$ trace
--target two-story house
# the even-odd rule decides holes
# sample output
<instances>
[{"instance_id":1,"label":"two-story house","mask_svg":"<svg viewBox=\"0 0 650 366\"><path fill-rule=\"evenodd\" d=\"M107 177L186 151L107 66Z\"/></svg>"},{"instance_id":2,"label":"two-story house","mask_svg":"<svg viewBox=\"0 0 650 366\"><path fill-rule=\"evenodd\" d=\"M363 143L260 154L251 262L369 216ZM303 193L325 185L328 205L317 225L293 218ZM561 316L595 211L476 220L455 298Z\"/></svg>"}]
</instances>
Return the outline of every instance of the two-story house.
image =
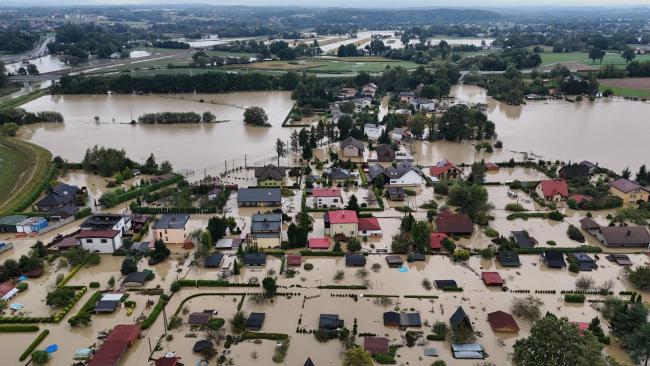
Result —
<instances>
[{"instance_id":1,"label":"two-story house","mask_svg":"<svg viewBox=\"0 0 650 366\"><path fill-rule=\"evenodd\" d=\"M166 244L177 244L184 243L188 236L187 223L189 220L190 216L185 214L163 214L154 224L152 227L155 240L161 240Z\"/></svg>"},{"instance_id":2,"label":"two-story house","mask_svg":"<svg viewBox=\"0 0 650 366\"><path fill-rule=\"evenodd\" d=\"M621 178L609 183L610 187L610 193L623 199L624 204L635 204L639 201L648 201L650 193L647 189L641 186L636 183L624 178Z\"/></svg>"}]
</instances>

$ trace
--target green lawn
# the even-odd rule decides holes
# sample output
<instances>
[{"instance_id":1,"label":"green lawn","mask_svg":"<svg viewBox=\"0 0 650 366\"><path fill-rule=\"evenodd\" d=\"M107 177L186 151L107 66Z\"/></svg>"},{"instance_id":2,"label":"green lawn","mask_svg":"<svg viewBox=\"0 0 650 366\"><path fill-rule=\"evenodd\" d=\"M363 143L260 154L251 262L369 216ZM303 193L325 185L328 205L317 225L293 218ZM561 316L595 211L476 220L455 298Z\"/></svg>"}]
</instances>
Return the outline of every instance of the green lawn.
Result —
<instances>
[{"instance_id":1,"label":"green lawn","mask_svg":"<svg viewBox=\"0 0 650 366\"><path fill-rule=\"evenodd\" d=\"M46 186L51 169L51 154L46 149L15 138L0 138L0 181L0 214L27 209L35 201Z\"/></svg>"},{"instance_id":2,"label":"green lawn","mask_svg":"<svg viewBox=\"0 0 650 366\"><path fill-rule=\"evenodd\" d=\"M424 66L411 61L392 60L372 61L366 61L358 60L353 62L341 61L345 59L338 60L318 60L315 66L308 69L308 72L340 73L347 72L360 72L362 71L371 73L384 71L387 66L393 67L402 67L408 69L414 69L420 66Z\"/></svg>"},{"instance_id":3,"label":"green lawn","mask_svg":"<svg viewBox=\"0 0 650 366\"><path fill-rule=\"evenodd\" d=\"M546 65L567 62L579 62L585 65L598 67L602 64L597 60L594 64L588 57L588 53L584 52L554 53L546 52L540 54L542 61L542 65ZM626 64L626 60L616 53L607 53L602 62L603 65L612 64L610 65L615 65L619 68L625 68ZM650 61L650 55L637 55L634 60L643 62L644 61Z\"/></svg>"},{"instance_id":4,"label":"green lawn","mask_svg":"<svg viewBox=\"0 0 650 366\"><path fill-rule=\"evenodd\" d=\"M612 90L615 96L638 98L650 98L650 91L646 90L637 89L624 87L609 86L600 82L599 89L601 92L607 89Z\"/></svg>"}]
</instances>

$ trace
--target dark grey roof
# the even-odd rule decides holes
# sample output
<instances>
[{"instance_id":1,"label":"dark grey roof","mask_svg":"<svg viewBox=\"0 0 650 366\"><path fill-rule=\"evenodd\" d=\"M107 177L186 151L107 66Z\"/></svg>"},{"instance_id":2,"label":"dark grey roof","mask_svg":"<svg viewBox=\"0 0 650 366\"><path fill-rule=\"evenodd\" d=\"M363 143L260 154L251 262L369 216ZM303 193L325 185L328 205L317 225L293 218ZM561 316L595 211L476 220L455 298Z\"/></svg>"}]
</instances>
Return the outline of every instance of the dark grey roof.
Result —
<instances>
[{"instance_id":1,"label":"dark grey roof","mask_svg":"<svg viewBox=\"0 0 650 366\"><path fill-rule=\"evenodd\" d=\"M566 165L560 168L559 172L560 176L564 177L565 179L582 178L588 177L590 173L590 167L586 165L578 164L572 164L570 165Z\"/></svg>"},{"instance_id":2,"label":"dark grey roof","mask_svg":"<svg viewBox=\"0 0 650 366\"><path fill-rule=\"evenodd\" d=\"M144 284L146 281L146 273L144 272L132 272L127 275L123 282L123 283L130 282L134 282Z\"/></svg>"},{"instance_id":3,"label":"dark grey roof","mask_svg":"<svg viewBox=\"0 0 650 366\"><path fill-rule=\"evenodd\" d=\"M587 254L583 253L573 253L568 255L574 257L577 262L579 266L581 271L591 271L592 269L596 269L599 267L596 263L593 258L589 257Z\"/></svg>"},{"instance_id":4,"label":"dark grey roof","mask_svg":"<svg viewBox=\"0 0 650 366\"><path fill-rule=\"evenodd\" d=\"M245 325L247 329L260 330L262 327L263 323L265 319L265 313L261 313L253 312L254 313L250 313Z\"/></svg>"},{"instance_id":5,"label":"dark grey roof","mask_svg":"<svg viewBox=\"0 0 650 366\"><path fill-rule=\"evenodd\" d=\"M405 194L404 189L401 187L388 187L387 191L388 191L389 196L392 198L403 198L403 197Z\"/></svg>"},{"instance_id":6,"label":"dark grey roof","mask_svg":"<svg viewBox=\"0 0 650 366\"><path fill-rule=\"evenodd\" d=\"M365 266L366 262L366 260L365 256L361 254L357 254L347 253L345 256L345 265L348 266Z\"/></svg>"},{"instance_id":7,"label":"dark grey roof","mask_svg":"<svg viewBox=\"0 0 650 366\"><path fill-rule=\"evenodd\" d=\"M255 265L253 266L261 265L265 265L266 263L266 254L262 253L249 253L244 256L244 263L247 265Z\"/></svg>"},{"instance_id":8,"label":"dark grey roof","mask_svg":"<svg viewBox=\"0 0 650 366\"><path fill-rule=\"evenodd\" d=\"M592 229L596 229L600 228L600 225L590 217L584 217L584 218L580 220L581 226L584 229L588 229L586 230Z\"/></svg>"},{"instance_id":9,"label":"dark grey roof","mask_svg":"<svg viewBox=\"0 0 650 366\"><path fill-rule=\"evenodd\" d=\"M272 165L268 165L263 167L255 167L255 177L259 180L266 180L270 179L277 180L282 180L285 176L285 168L279 167Z\"/></svg>"},{"instance_id":10,"label":"dark grey roof","mask_svg":"<svg viewBox=\"0 0 650 366\"><path fill-rule=\"evenodd\" d=\"M213 348L213 344L211 341L205 340L200 340L202 341L197 341L193 347L193 352L200 352L207 349Z\"/></svg>"},{"instance_id":11,"label":"dark grey roof","mask_svg":"<svg viewBox=\"0 0 650 366\"><path fill-rule=\"evenodd\" d=\"M8 216L2 217L0 219L0 226L14 226L28 218L28 216L24 215L12 215Z\"/></svg>"},{"instance_id":12,"label":"dark grey roof","mask_svg":"<svg viewBox=\"0 0 650 366\"><path fill-rule=\"evenodd\" d=\"M191 313L188 318L188 324L193 325L202 325L207 324L210 319L210 313L196 312L195 313Z\"/></svg>"},{"instance_id":13,"label":"dark grey roof","mask_svg":"<svg viewBox=\"0 0 650 366\"><path fill-rule=\"evenodd\" d=\"M637 247L644 247L650 244L650 234L646 228L642 226L609 226L605 227L601 227L600 231L608 246Z\"/></svg>"},{"instance_id":14,"label":"dark grey roof","mask_svg":"<svg viewBox=\"0 0 650 366\"><path fill-rule=\"evenodd\" d=\"M312 360L308 357L303 366L315 366Z\"/></svg>"},{"instance_id":15,"label":"dark grey roof","mask_svg":"<svg viewBox=\"0 0 650 366\"><path fill-rule=\"evenodd\" d=\"M420 261L424 261L426 260L426 256L424 254L418 253L415 253L408 255L407 261L411 262Z\"/></svg>"},{"instance_id":16,"label":"dark grey roof","mask_svg":"<svg viewBox=\"0 0 650 366\"><path fill-rule=\"evenodd\" d=\"M369 177L371 181L381 174L384 174L385 170L381 165L377 164L369 166L368 171L368 177Z\"/></svg>"},{"instance_id":17,"label":"dark grey roof","mask_svg":"<svg viewBox=\"0 0 650 366\"><path fill-rule=\"evenodd\" d=\"M409 327L419 327L423 324L421 324L421 320L420 313L415 312L411 312L409 313L401 313L400 316L400 326Z\"/></svg>"},{"instance_id":18,"label":"dark grey roof","mask_svg":"<svg viewBox=\"0 0 650 366\"><path fill-rule=\"evenodd\" d=\"M511 231L511 236L517 245L521 248L533 248L537 243L537 242L534 238L529 235L527 231Z\"/></svg>"},{"instance_id":19,"label":"dark grey roof","mask_svg":"<svg viewBox=\"0 0 650 366\"><path fill-rule=\"evenodd\" d=\"M451 326L454 327L464 324L470 328L471 330L472 328L471 321L469 317L467 315L461 305L452 315L449 320Z\"/></svg>"},{"instance_id":20,"label":"dark grey roof","mask_svg":"<svg viewBox=\"0 0 650 366\"><path fill-rule=\"evenodd\" d=\"M75 196L79 190L78 187L62 183L60 183L52 188L49 194L42 199L36 203L36 206L43 207L53 207L65 205L73 203L75 200Z\"/></svg>"},{"instance_id":21,"label":"dark grey roof","mask_svg":"<svg viewBox=\"0 0 650 366\"><path fill-rule=\"evenodd\" d=\"M282 214L276 213L278 214L273 213L269 214L254 214L252 217L251 229L251 233L280 232L282 223Z\"/></svg>"},{"instance_id":22,"label":"dark grey roof","mask_svg":"<svg viewBox=\"0 0 650 366\"><path fill-rule=\"evenodd\" d=\"M555 268L562 268L566 267L566 263L563 254L559 252L551 251L547 251L543 253L543 257L545 262L548 267Z\"/></svg>"},{"instance_id":23,"label":"dark grey roof","mask_svg":"<svg viewBox=\"0 0 650 366\"><path fill-rule=\"evenodd\" d=\"M376 147L377 161L384 162L392 162L395 158L395 152L389 145L383 144L381 144Z\"/></svg>"},{"instance_id":24,"label":"dark grey roof","mask_svg":"<svg viewBox=\"0 0 650 366\"><path fill-rule=\"evenodd\" d=\"M340 319L337 314L320 314L319 321L319 329L326 329L333 330L338 328L342 328L344 325L344 321Z\"/></svg>"},{"instance_id":25,"label":"dark grey roof","mask_svg":"<svg viewBox=\"0 0 650 366\"><path fill-rule=\"evenodd\" d=\"M403 264L403 262L402 258L398 255L389 255L385 257L385 258L389 266L398 266Z\"/></svg>"},{"instance_id":26,"label":"dark grey roof","mask_svg":"<svg viewBox=\"0 0 650 366\"><path fill-rule=\"evenodd\" d=\"M347 170L339 168L332 168L329 174L330 179L335 180L345 180L350 178L351 174Z\"/></svg>"},{"instance_id":27,"label":"dark grey roof","mask_svg":"<svg viewBox=\"0 0 650 366\"><path fill-rule=\"evenodd\" d=\"M434 285L435 283L436 288L440 289L449 288L453 288L458 287L456 281L454 280L434 280Z\"/></svg>"},{"instance_id":28,"label":"dark grey roof","mask_svg":"<svg viewBox=\"0 0 650 366\"><path fill-rule=\"evenodd\" d=\"M392 311L388 311L390 312L384 312L383 315L383 322L385 326L399 326L401 322L401 317L399 313Z\"/></svg>"},{"instance_id":29,"label":"dark grey roof","mask_svg":"<svg viewBox=\"0 0 650 366\"><path fill-rule=\"evenodd\" d=\"M421 175L422 173L414 166L410 162L404 161L399 164L395 167L390 167L386 169L384 173L391 179L399 179L407 173L412 170Z\"/></svg>"},{"instance_id":30,"label":"dark grey roof","mask_svg":"<svg viewBox=\"0 0 650 366\"><path fill-rule=\"evenodd\" d=\"M115 226L124 216L117 214L93 214L84 221L80 226L81 228L96 229L109 229Z\"/></svg>"},{"instance_id":31,"label":"dark grey roof","mask_svg":"<svg viewBox=\"0 0 650 366\"><path fill-rule=\"evenodd\" d=\"M141 253L149 251L149 242L135 242L134 244L133 242L131 249L138 252L142 252Z\"/></svg>"},{"instance_id":32,"label":"dark grey roof","mask_svg":"<svg viewBox=\"0 0 650 366\"><path fill-rule=\"evenodd\" d=\"M80 189L76 186L69 185L64 183L59 183L59 184L52 188L52 193L53 192L61 196L66 196L70 197L70 196L74 197L74 196Z\"/></svg>"},{"instance_id":33,"label":"dark grey roof","mask_svg":"<svg viewBox=\"0 0 650 366\"><path fill-rule=\"evenodd\" d=\"M238 202L281 202L281 189L276 187L273 188L242 188L238 190L237 198Z\"/></svg>"},{"instance_id":34,"label":"dark grey roof","mask_svg":"<svg viewBox=\"0 0 650 366\"><path fill-rule=\"evenodd\" d=\"M502 266L507 267L517 267L521 266L521 261L520 263L519 257L517 253L513 251L499 251L497 255L497 257Z\"/></svg>"},{"instance_id":35,"label":"dark grey roof","mask_svg":"<svg viewBox=\"0 0 650 366\"><path fill-rule=\"evenodd\" d=\"M363 143L360 141L352 137L349 137L342 141L341 142L339 147L344 148L351 145L355 147L361 151L364 151L365 148Z\"/></svg>"},{"instance_id":36,"label":"dark grey roof","mask_svg":"<svg viewBox=\"0 0 650 366\"><path fill-rule=\"evenodd\" d=\"M120 301L116 300L100 300L96 305L94 309L95 312L100 313L109 313L115 311Z\"/></svg>"},{"instance_id":37,"label":"dark grey roof","mask_svg":"<svg viewBox=\"0 0 650 366\"><path fill-rule=\"evenodd\" d=\"M183 214L164 214L153 224L153 229L180 229L184 228L190 217L189 215Z\"/></svg>"},{"instance_id":38,"label":"dark grey roof","mask_svg":"<svg viewBox=\"0 0 650 366\"><path fill-rule=\"evenodd\" d=\"M209 268L215 268L219 267L221 263L223 258L223 254L221 253L213 253L205 259L204 266L204 267Z\"/></svg>"}]
</instances>

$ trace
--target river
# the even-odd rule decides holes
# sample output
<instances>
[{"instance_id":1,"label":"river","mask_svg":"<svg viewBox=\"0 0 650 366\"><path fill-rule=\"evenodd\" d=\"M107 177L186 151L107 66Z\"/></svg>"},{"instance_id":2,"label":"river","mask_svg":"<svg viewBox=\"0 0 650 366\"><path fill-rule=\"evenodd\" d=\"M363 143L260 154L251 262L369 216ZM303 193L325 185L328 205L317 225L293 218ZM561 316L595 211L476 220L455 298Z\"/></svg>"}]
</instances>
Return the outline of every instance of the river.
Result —
<instances>
[{"instance_id":1,"label":"river","mask_svg":"<svg viewBox=\"0 0 650 366\"><path fill-rule=\"evenodd\" d=\"M289 92L240 92L223 94L195 94L148 96L126 95L84 95L44 96L23 106L28 111L54 110L63 114L66 122L62 124L38 124L25 127L21 132L23 137L71 161L80 161L86 149L94 145L102 145L125 149L130 157L143 162L151 152L160 160L170 160L177 169L213 175L224 170L226 159L229 167L243 165L246 154L249 164L271 160L275 157L274 144L277 137L287 142L292 128L282 128L281 124L293 104ZM461 101L488 103L488 117L495 122L499 140L503 141L504 147L491 154L485 153L476 154L471 143L429 142L422 141L412 144L418 163L427 166L445 158L458 163L470 163L477 159L496 162L521 157L517 152L532 152L546 158L573 161L589 160L618 171L629 166L633 171L648 160L647 136L650 136L650 125L646 117L650 111L649 103L609 99L602 99L595 102L570 103L562 101L545 102L530 102L524 106L509 106L487 97L483 89L473 86L457 86L451 91ZM222 123L205 125L129 125L129 121L144 113L164 111L212 111ZM243 107L260 106L267 111L272 128L256 128L243 125ZM94 122L94 116L99 116L99 123Z\"/></svg>"}]
</instances>

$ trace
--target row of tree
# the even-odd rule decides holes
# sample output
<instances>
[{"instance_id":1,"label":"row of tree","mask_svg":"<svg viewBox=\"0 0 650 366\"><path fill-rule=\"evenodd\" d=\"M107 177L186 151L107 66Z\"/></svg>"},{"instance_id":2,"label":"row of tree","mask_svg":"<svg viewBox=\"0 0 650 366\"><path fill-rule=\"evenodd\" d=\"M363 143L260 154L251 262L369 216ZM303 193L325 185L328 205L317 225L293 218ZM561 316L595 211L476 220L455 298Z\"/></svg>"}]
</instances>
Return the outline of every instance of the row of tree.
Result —
<instances>
[{"instance_id":1,"label":"row of tree","mask_svg":"<svg viewBox=\"0 0 650 366\"><path fill-rule=\"evenodd\" d=\"M169 112L147 113L138 117L138 123L147 124L161 124L194 123L210 123L215 122L216 118L214 114L208 111L206 111L201 115L195 112Z\"/></svg>"}]
</instances>

